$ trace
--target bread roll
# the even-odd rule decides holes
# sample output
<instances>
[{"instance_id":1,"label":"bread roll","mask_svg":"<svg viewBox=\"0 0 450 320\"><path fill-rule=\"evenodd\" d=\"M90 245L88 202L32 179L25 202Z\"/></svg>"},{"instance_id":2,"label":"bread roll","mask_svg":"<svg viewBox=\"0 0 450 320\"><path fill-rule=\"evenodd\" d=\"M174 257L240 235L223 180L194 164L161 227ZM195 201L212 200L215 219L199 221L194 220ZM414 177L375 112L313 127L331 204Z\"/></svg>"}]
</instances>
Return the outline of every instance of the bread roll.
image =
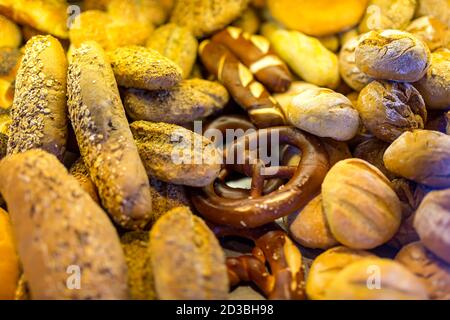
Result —
<instances>
[{"instance_id":1,"label":"bread roll","mask_svg":"<svg viewBox=\"0 0 450 320\"><path fill-rule=\"evenodd\" d=\"M450 189L445 189L447 190L433 191L426 195L416 212L414 220L414 226L424 246L431 251L437 256L448 263L450 263L450 239L449 235L450 225Z\"/></svg>"},{"instance_id":2,"label":"bread roll","mask_svg":"<svg viewBox=\"0 0 450 320\"><path fill-rule=\"evenodd\" d=\"M303 91L299 92L291 101L285 109L285 115L289 122L296 127L320 137L326 137L341 141L346 141L352 139L357 133L360 126L360 120L358 112L353 106L350 100L343 95L336 92L330 89L311 86L305 86Z\"/></svg>"},{"instance_id":3,"label":"bread roll","mask_svg":"<svg viewBox=\"0 0 450 320\"><path fill-rule=\"evenodd\" d=\"M128 88L133 88L151 90L162 90L172 88L182 80L181 68L169 59L164 57L158 52L152 49L136 46L129 46L119 48L110 53L109 57L118 85Z\"/></svg>"},{"instance_id":4,"label":"bread roll","mask_svg":"<svg viewBox=\"0 0 450 320\"><path fill-rule=\"evenodd\" d=\"M137 145L140 155L148 174L166 182L171 183L195 187L204 187L212 183L219 175L223 161L221 152L215 146L213 142L199 134L193 132L180 126L162 123L157 123L142 121L137 121L131 124L131 129Z\"/></svg>"},{"instance_id":5,"label":"bread roll","mask_svg":"<svg viewBox=\"0 0 450 320\"><path fill-rule=\"evenodd\" d=\"M10 137L8 145L8 154L14 154L36 148L40 148L49 152L62 159L66 150L67 130L66 85L67 65L65 53L59 41L51 36L36 36L27 43L22 61L16 78L14 100L11 112L12 122L10 128Z\"/></svg>"},{"instance_id":6,"label":"bread roll","mask_svg":"<svg viewBox=\"0 0 450 320\"><path fill-rule=\"evenodd\" d=\"M133 120L143 120L157 122L162 122L176 124L183 124L206 118L214 113L223 109L229 100L229 95L227 91L220 83L199 79L183 80L180 84L169 90L148 91L137 89L125 89L123 95L123 102L128 115Z\"/></svg>"},{"instance_id":7,"label":"bread roll","mask_svg":"<svg viewBox=\"0 0 450 320\"><path fill-rule=\"evenodd\" d=\"M426 73L431 63L430 51L425 43L410 33L398 30L388 29L387 30L371 31L361 37L355 52L355 60L357 68L369 76L376 79L397 81L412 82L419 81Z\"/></svg>"},{"instance_id":8,"label":"bread roll","mask_svg":"<svg viewBox=\"0 0 450 320\"><path fill-rule=\"evenodd\" d=\"M98 190L102 204L117 223L127 228L143 228L151 218L151 198L148 179L143 165L141 161L129 127L113 73L103 49L97 44L93 42L87 42L74 51L68 74L68 99L69 115L75 132L82 157Z\"/></svg>"},{"instance_id":9,"label":"bread roll","mask_svg":"<svg viewBox=\"0 0 450 320\"><path fill-rule=\"evenodd\" d=\"M82 13L78 16L70 30L70 41L73 46L78 47L85 41L96 41L106 50L113 50L119 47L129 45L144 45L154 28L147 23L143 24L138 22L124 21L120 19L114 18L105 12L94 10L90 10Z\"/></svg>"},{"instance_id":10,"label":"bread roll","mask_svg":"<svg viewBox=\"0 0 450 320\"><path fill-rule=\"evenodd\" d=\"M6 47L15 48L19 47L22 41L22 34L18 26L13 22L4 16L0 15L0 47Z\"/></svg>"},{"instance_id":11,"label":"bread roll","mask_svg":"<svg viewBox=\"0 0 450 320\"><path fill-rule=\"evenodd\" d=\"M163 26L155 30L147 42L147 47L155 50L181 67L184 80L189 77L197 57L198 42L189 29L171 23Z\"/></svg>"},{"instance_id":12,"label":"bread roll","mask_svg":"<svg viewBox=\"0 0 450 320\"><path fill-rule=\"evenodd\" d=\"M448 110L450 106L450 50L446 49L439 49L431 54L431 65L424 77L414 84L422 96L425 101L427 108L435 110Z\"/></svg>"},{"instance_id":13,"label":"bread roll","mask_svg":"<svg viewBox=\"0 0 450 320\"><path fill-rule=\"evenodd\" d=\"M374 258L372 259L364 259L354 262L337 274L335 278L330 283L326 290L325 299L336 300L428 300L428 292L423 282L405 267L401 264L393 260Z\"/></svg>"},{"instance_id":14,"label":"bread roll","mask_svg":"<svg viewBox=\"0 0 450 320\"><path fill-rule=\"evenodd\" d=\"M399 262L424 281L427 287L430 298L433 299L450 300L450 264L446 263L438 258L424 247L424 245L420 242L414 242L402 248L395 258Z\"/></svg>"},{"instance_id":15,"label":"bread roll","mask_svg":"<svg viewBox=\"0 0 450 320\"><path fill-rule=\"evenodd\" d=\"M150 242L149 246L152 268L155 281L155 286L158 298L162 300L187 300L226 299L229 288L224 252L220 246L218 240L202 219L192 214L188 208L180 207L172 210L159 219L150 232Z\"/></svg>"},{"instance_id":16,"label":"bread roll","mask_svg":"<svg viewBox=\"0 0 450 320\"><path fill-rule=\"evenodd\" d=\"M13 300L19 277L19 260L16 252L15 241L13 237L12 228L9 216L1 207L0 210L0 300Z\"/></svg>"},{"instance_id":17,"label":"bread roll","mask_svg":"<svg viewBox=\"0 0 450 320\"><path fill-rule=\"evenodd\" d=\"M248 0L230 0L226 1L206 0L179 0L175 2L170 21L184 27L188 28L198 38L202 38L214 32L222 29L240 16L245 9L247 8Z\"/></svg>"},{"instance_id":18,"label":"bread roll","mask_svg":"<svg viewBox=\"0 0 450 320\"><path fill-rule=\"evenodd\" d=\"M127 299L126 266L123 254L117 234L106 214L89 196L68 173L64 167L53 155L41 150L31 150L21 154L9 156L0 162L0 190L8 205L18 246L18 251L33 299Z\"/></svg>"},{"instance_id":19,"label":"bread roll","mask_svg":"<svg viewBox=\"0 0 450 320\"><path fill-rule=\"evenodd\" d=\"M358 23L363 15L367 5L368 0L341 0L337 1L321 0L268 0L267 3L270 12L275 19L288 28L299 31L315 36L322 36L329 35L343 31Z\"/></svg>"},{"instance_id":20,"label":"bread roll","mask_svg":"<svg viewBox=\"0 0 450 320\"><path fill-rule=\"evenodd\" d=\"M67 23L68 19L68 14L67 12L68 4L66 0L0 0L0 14L4 14L20 24L24 24L62 39L67 39L68 37Z\"/></svg>"},{"instance_id":21,"label":"bread roll","mask_svg":"<svg viewBox=\"0 0 450 320\"><path fill-rule=\"evenodd\" d=\"M310 269L306 284L306 291L309 299L320 300L324 299L328 287L337 274L343 270L344 268L357 261L369 258L377 258L373 254L367 251L350 249L342 246L340 246L328 250L319 255L314 261Z\"/></svg>"}]
</instances>

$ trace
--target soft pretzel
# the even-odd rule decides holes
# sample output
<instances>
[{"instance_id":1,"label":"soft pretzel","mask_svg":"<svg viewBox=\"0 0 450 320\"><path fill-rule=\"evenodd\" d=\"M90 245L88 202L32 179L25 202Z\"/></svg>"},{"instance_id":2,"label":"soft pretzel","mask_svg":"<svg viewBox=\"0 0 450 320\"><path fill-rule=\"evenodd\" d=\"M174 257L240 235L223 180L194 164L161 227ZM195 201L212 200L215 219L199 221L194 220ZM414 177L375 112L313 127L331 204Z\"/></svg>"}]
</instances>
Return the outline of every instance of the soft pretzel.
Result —
<instances>
[{"instance_id":1,"label":"soft pretzel","mask_svg":"<svg viewBox=\"0 0 450 320\"><path fill-rule=\"evenodd\" d=\"M67 137L66 81L67 63L64 51L58 40L51 36L35 36L27 43L20 67L16 78L14 99L11 111L12 122L10 128L8 148L8 154L13 154L36 148L40 148L54 154L61 160L65 153Z\"/></svg>"},{"instance_id":2,"label":"soft pretzel","mask_svg":"<svg viewBox=\"0 0 450 320\"><path fill-rule=\"evenodd\" d=\"M302 157L300 163L295 167L284 166L268 168L260 161L254 164L247 161L243 164L227 164L218 180L205 188L193 190L192 201L198 211L207 219L215 223L241 228L260 226L287 215L299 209L311 200L316 195L329 168L328 157L319 140L312 136L290 127L277 127L269 129L263 129L239 138L228 147L225 153L225 157L232 152L237 155L236 150L245 150L246 155L256 150L248 150L248 146L253 146L257 145L256 141L266 138L270 142L273 135L278 135L280 145L287 144L295 146L302 151ZM224 171L237 171L252 178L252 187L250 191L250 196L243 198L229 198L217 192L216 187L218 181L225 182ZM279 178L291 179L284 186L269 194L264 194L264 179Z\"/></svg>"},{"instance_id":3,"label":"soft pretzel","mask_svg":"<svg viewBox=\"0 0 450 320\"><path fill-rule=\"evenodd\" d=\"M96 42L87 42L74 51L68 73L68 104L70 120L74 129L82 157L98 190L102 204L118 224L126 228L135 229L144 227L151 219L151 198L149 182L132 135L119 94L113 72L102 48Z\"/></svg>"},{"instance_id":4,"label":"soft pretzel","mask_svg":"<svg viewBox=\"0 0 450 320\"><path fill-rule=\"evenodd\" d=\"M270 299L281 299L302 300L306 298L305 289L304 272L301 253L285 232L280 229L276 224L270 224L260 228L252 229L235 229L227 227L209 225L217 237L232 236L239 236L253 241L255 245L251 255L245 255L227 258L227 264L230 287L234 287L243 282L252 282ZM267 270L266 264L270 266L270 271Z\"/></svg>"},{"instance_id":5,"label":"soft pretzel","mask_svg":"<svg viewBox=\"0 0 450 320\"><path fill-rule=\"evenodd\" d=\"M279 105L262 84L254 80L252 72L243 64L239 60L231 51L221 44L213 41L206 40L201 43L199 50L201 59L206 68L210 73L215 75L222 84L227 88L231 95L238 104L247 111L251 120L258 128L263 128L286 124L286 119Z\"/></svg>"},{"instance_id":6,"label":"soft pretzel","mask_svg":"<svg viewBox=\"0 0 450 320\"><path fill-rule=\"evenodd\" d=\"M212 37L212 41L220 43L228 48L234 54L246 65L259 81L265 85L270 90L274 92L285 92L289 87L292 81L288 68L284 62L277 56L271 48L268 40L262 36L258 35L251 35L238 28L231 26L216 34Z\"/></svg>"}]
</instances>

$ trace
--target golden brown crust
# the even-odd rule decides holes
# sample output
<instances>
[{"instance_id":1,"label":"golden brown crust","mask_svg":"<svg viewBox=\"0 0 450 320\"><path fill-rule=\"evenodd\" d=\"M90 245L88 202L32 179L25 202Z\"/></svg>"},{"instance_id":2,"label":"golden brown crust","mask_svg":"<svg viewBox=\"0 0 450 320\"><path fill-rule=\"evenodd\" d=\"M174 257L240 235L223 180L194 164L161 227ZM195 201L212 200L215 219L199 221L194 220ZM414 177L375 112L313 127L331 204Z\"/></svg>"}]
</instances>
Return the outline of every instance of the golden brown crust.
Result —
<instances>
[{"instance_id":1,"label":"golden brown crust","mask_svg":"<svg viewBox=\"0 0 450 320\"><path fill-rule=\"evenodd\" d=\"M404 83L379 80L370 83L362 90L358 98L357 107L364 126L375 136L379 139L390 143L400 136L404 132L416 129L423 129L427 120L427 112L424 100L418 91L410 83Z\"/></svg>"},{"instance_id":2,"label":"golden brown crust","mask_svg":"<svg viewBox=\"0 0 450 320\"><path fill-rule=\"evenodd\" d=\"M128 269L128 285L131 299L138 300L155 300L156 296L150 258L150 254L148 246L149 242L149 236L148 232L140 231L132 231L124 234L121 238L121 242L125 257Z\"/></svg>"},{"instance_id":3,"label":"golden brown crust","mask_svg":"<svg viewBox=\"0 0 450 320\"><path fill-rule=\"evenodd\" d=\"M429 16L425 16L412 21L411 23L406 29L406 31L414 35L425 43L426 43L430 50L430 51L434 51L439 48L445 47L450 40L447 26L439 20Z\"/></svg>"},{"instance_id":4,"label":"golden brown crust","mask_svg":"<svg viewBox=\"0 0 450 320\"><path fill-rule=\"evenodd\" d=\"M450 50L446 49L439 49L431 54L431 66L423 78L413 85L418 89L426 103L426 104L429 109L444 110L450 109Z\"/></svg>"},{"instance_id":5,"label":"golden brown crust","mask_svg":"<svg viewBox=\"0 0 450 320\"><path fill-rule=\"evenodd\" d=\"M10 219L7 213L0 207L0 300L13 300L19 277L19 259L16 250L16 246Z\"/></svg>"},{"instance_id":6,"label":"golden brown crust","mask_svg":"<svg viewBox=\"0 0 450 320\"><path fill-rule=\"evenodd\" d=\"M68 38L67 22L68 17L67 13L68 3L64 0L0 0L0 13L19 23L28 25L34 28L53 35L59 38L66 39Z\"/></svg>"},{"instance_id":7,"label":"golden brown crust","mask_svg":"<svg viewBox=\"0 0 450 320\"><path fill-rule=\"evenodd\" d=\"M357 111L347 97L330 89L311 86L306 86L303 91L294 96L285 109L285 115L289 122L296 127L320 137L326 137L341 141L346 141L352 139L357 133L360 126L360 119Z\"/></svg>"},{"instance_id":8,"label":"golden brown crust","mask_svg":"<svg viewBox=\"0 0 450 320\"><path fill-rule=\"evenodd\" d=\"M19 47L22 42L22 34L18 26L13 22L4 16L0 15L0 48L7 47L11 48L15 48ZM1 9L1 1L0 3L0 11Z\"/></svg>"},{"instance_id":9,"label":"golden brown crust","mask_svg":"<svg viewBox=\"0 0 450 320\"><path fill-rule=\"evenodd\" d=\"M79 47L83 42L90 41L96 41L106 50L113 50L121 46L134 45L144 45L153 30L153 26L147 23L145 24L134 21L124 20L114 18L106 13L98 10L90 10L80 14L75 21L75 23L71 28L69 33L71 44L75 47Z\"/></svg>"},{"instance_id":10,"label":"golden brown crust","mask_svg":"<svg viewBox=\"0 0 450 320\"><path fill-rule=\"evenodd\" d=\"M252 7L248 7L242 14L242 15L231 24L234 26L242 29L246 32L250 34L256 34L259 30L261 24L261 20L256 9Z\"/></svg>"},{"instance_id":11,"label":"golden brown crust","mask_svg":"<svg viewBox=\"0 0 450 320\"><path fill-rule=\"evenodd\" d=\"M126 266L117 234L106 214L81 188L77 182L54 156L41 150L32 150L21 154L9 156L0 162L0 190L6 200L13 223L14 233L18 243L18 250L26 278L29 282L32 298L37 299L127 299L126 274ZM80 275L81 287L78 291L72 289L77 286L76 275Z\"/></svg>"},{"instance_id":12,"label":"golden brown crust","mask_svg":"<svg viewBox=\"0 0 450 320\"><path fill-rule=\"evenodd\" d=\"M355 57L355 51L361 38L357 36L350 39L345 43L340 51L339 56L339 66L340 74L343 79L348 86L357 91L361 91L366 85L370 83L373 79L359 69L356 64Z\"/></svg>"},{"instance_id":13,"label":"golden brown crust","mask_svg":"<svg viewBox=\"0 0 450 320\"><path fill-rule=\"evenodd\" d=\"M354 249L371 249L383 244L392 238L400 226L401 218L401 209L400 202L389 181L378 169L367 162L359 159L347 159L336 164L328 173L322 185L323 208L333 236L342 244Z\"/></svg>"},{"instance_id":14,"label":"golden brown crust","mask_svg":"<svg viewBox=\"0 0 450 320\"><path fill-rule=\"evenodd\" d=\"M401 263L413 273L424 281L427 287L430 299L449 300L450 298L450 265L439 259L424 247L422 243L418 242L414 242L406 246L396 255L395 260Z\"/></svg>"},{"instance_id":15,"label":"golden brown crust","mask_svg":"<svg viewBox=\"0 0 450 320\"><path fill-rule=\"evenodd\" d=\"M190 29L197 38L202 38L210 34L223 28L239 17L243 11L247 8L248 0L231 0L225 2L221 0L177 0L173 9L170 21L171 22Z\"/></svg>"},{"instance_id":16,"label":"golden brown crust","mask_svg":"<svg viewBox=\"0 0 450 320\"><path fill-rule=\"evenodd\" d=\"M346 267L354 262L364 259L376 257L374 255L366 251L351 249L341 246L327 250L316 258L311 266L307 280L306 289L307 294L310 299L320 300L325 298L326 291L331 282L336 276L341 271Z\"/></svg>"},{"instance_id":17,"label":"golden brown crust","mask_svg":"<svg viewBox=\"0 0 450 320\"><path fill-rule=\"evenodd\" d=\"M450 136L436 131L422 130L415 130L412 132L405 132L391 144L384 154L384 163L387 169L396 174L403 177L428 186L441 188L450 187Z\"/></svg>"},{"instance_id":18,"label":"golden brown crust","mask_svg":"<svg viewBox=\"0 0 450 320\"><path fill-rule=\"evenodd\" d=\"M109 53L109 57L118 85L128 88L133 88L151 90L160 90L169 89L175 86L182 80L181 73L181 68L169 59L163 56L158 52L148 48L136 46L121 47Z\"/></svg>"},{"instance_id":19,"label":"golden brown crust","mask_svg":"<svg viewBox=\"0 0 450 320\"><path fill-rule=\"evenodd\" d=\"M303 246L309 248L327 249L337 245L338 243L331 233L324 213L322 209L322 197L319 195L308 203L289 226L289 230L294 240Z\"/></svg>"},{"instance_id":20,"label":"golden brown crust","mask_svg":"<svg viewBox=\"0 0 450 320\"><path fill-rule=\"evenodd\" d=\"M155 30L147 42L146 46L157 51L174 62L181 67L184 80L189 77L197 57L198 42L189 30L189 29L171 23L163 26Z\"/></svg>"},{"instance_id":21,"label":"golden brown crust","mask_svg":"<svg viewBox=\"0 0 450 320\"><path fill-rule=\"evenodd\" d=\"M70 119L74 129L83 159L97 188L103 205L118 224L128 228L143 228L151 218L151 198L147 176L139 156L138 151L133 139L120 98L114 75L104 52L100 46L93 42L87 42L74 51L68 74L68 102Z\"/></svg>"},{"instance_id":22,"label":"golden brown crust","mask_svg":"<svg viewBox=\"0 0 450 320\"><path fill-rule=\"evenodd\" d=\"M155 123L142 121L138 121L131 124L131 128L141 157L148 174L166 182L191 186L196 187L203 187L213 182L218 175L221 168L222 159L221 154L211 141L198 134L179 126L162 123Z\"/></svg>"},{"instance_id":23,"label":"golden brown crust","mask_svg":"<svg viewBox=\"0 0 450 320\"><path fill-rule=\"evenodd\" d=\"M448 231L450 227L450 189L439 191L433 191L428 193L417 210L414 221L414 226L423 244L436 255L448 263L450 263L450 234Z\"/></svg>"},{"instance_id":24,"label":"golden brown crust","mask_svg":"<svg viewBox=\"0 0 450 320\"><path fill-rule=\"evenodd\" d=\"M417 0L370 0L370 1L365 14L359 26L360 33L364 33L372 30L393 29L398 29L402 30L406 27L413 17L416 6Z\"/></svg>"},{"instance_id":25,"label":"golden brown crust","mask_svg":"<svg viewBox=\"0 0 450 320\"><path fill-rule=\"evenodd\" d=\"M415 14L415 17L430 16L440 20L440 21L444 23L450 28L450 0L419 0L418 3Z\"/></svg>"},{"instance_id":26,"label":"golden brown crust","mask_svg":"<svg viewBox=\"0 0 450 320\"><path fill-rule=\"evenodd\" d=\"M338 58L336 54L330 51L316 38L308 36L300 32L285 30L272 23L265 23L262 28L262 34L269 39L274 50L289 66L301 79L315 85L334 89L338 87L340 83L339 64Z\"/></svg>"},{"instance_id":27,"label":"golden brown crust","mask_svg":"<svg viewBox=\"0 0 450 320\"><path fill-rule=\"evenodd\" d=\"M179 299L183 300L202 299L226 299L228 292L228 280L224 254L217 239L212 232L201 219L193 215L188 208L175 208L159 219L150 232L150 243L149 247L157 295L159 299Z\"/></svg>"},{"instance_id":28,"label":"golden brown crust","mask_svg":"<svg viewBox=\"0 0 450 320\"><path fill-rule=\"evenodd\" d=\"M167 18L167 13L163 6L159 0L109 0L106 9L109 15L115 19L152 25L161 25Z\"/></svg>"},{"instance_id":29,"label":"golden brown crust","mask_svg":"<svg viewBox=\"0 0 450 320\"><path fill-rule=\"evenodd\" d=\"M156 122L162 122L174 124L183 124L206 118L214 113L219 111L225 107L229 100L229 96L227 91L220 83L199 79L183 80L180 84L168 90L148 91L136 89L125 89L123 95L123 101L128 115L133 121L142 120Z\"/></svg>"},{"instance_id":30,"label":"golden brown crust","mask_svg":"<svg viewBox=\"0 0 450 320\"><path fill-rule=\"evenodd\" d=\"M426 44L410 33L398 30L381 30L379 31L372 31L362 36L355 51L355 60L358 68L372 78L378 79L398 81L413 82L420 80L426 73L430 65L430 51Z\"/></svg>"},{"instance_id":31,"label":"golden brown crust","mask_svg":"<svg viewBox=\"0 0 450 320\"><path fill-rule=\"evenodd\" d=\"M324 36L334 34L345 30L357 24L363 15L367 4L368 0L341 0L337 1L319 0L312 1L304 0L268 0L267 5L273 17L287 28L300 31L315 36Z\"/></svg>"},{"instance_id":32,"label":"golden brown crust","mask_svg":"<svg viewBox=\"0 0 450 320\"><path fill-rule=\"evenodd\" d=\"M10 139L8 145L8 154L13 154L36 148L40 148L49 152L62 159L65 152L67 139L66 81L67 64L66 57L60 42L51 36L36 36L27 43L25 51L16 79L14 100L11 112L12 122L10 126Z\"/></svg>"},{"instance_id":33,"label":"golden brown crust","mask_svg":"<svg viewBox=\"0 0 450 320\"><path fill-rule=\"evenodd\" d=\"M326 290L325 299L338 300L428 300L428 292L423 282L405 267L396 261L387 259L372 258L357 261L345 268L332 280Z\"/></svg>"}]
</instances>

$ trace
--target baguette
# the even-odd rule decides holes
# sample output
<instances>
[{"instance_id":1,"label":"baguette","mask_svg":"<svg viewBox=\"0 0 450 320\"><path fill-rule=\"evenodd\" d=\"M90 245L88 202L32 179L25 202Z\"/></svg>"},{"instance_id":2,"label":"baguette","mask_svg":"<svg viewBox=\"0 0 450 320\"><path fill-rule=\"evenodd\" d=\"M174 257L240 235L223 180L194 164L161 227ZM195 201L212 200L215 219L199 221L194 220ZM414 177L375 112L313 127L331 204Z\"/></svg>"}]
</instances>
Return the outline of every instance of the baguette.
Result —
<instances>
[{"instance_id":1,"label":"baguette","mask_svg":"<svg viewBox=\"0 0 450 320\"><path fill-rule=\"evenodd\" d=\"M96 42L86 42L79 48L74 50L68 74L68 100L69 114L83 159L98 190L100 198L104 207L118 224L129 229L135 229L144 228L151 218L151 197L148 178L132 136L118 90L114 75L103 49Z\"/></svg>"},{"instance_id":2,"label":"baguette","mask_svg":"<svg viewBox=\"0 0 450 320\"><path fill-rule=\"evenodd\" d=\"M15 154L36 148L40 148L53 154L61 160L65 153L67 137L66 77L67 63L65 53L59 41L51 36L35 36L27 43L20 67L16 78L14 99L11 111L12 122L10 128L10 138L8 144L8 154Z\"/></svg>"},{"instance_id":3,"label":"baguette","mask_svg":"<svg viewBox=\"0 0 450 320\"><path fill-rule=\"evenodd\" d=\"M18 252L33 299L127 299L126 265L118 236L108 217L103 211L78 184L75 178L71 177L61 163L52 155L42 150L32 150L19 154L10 156L0 161L0 191L7 202L13 224L13 229L18 245ZM77 267L79 272L80 287L77 286L76 274Z\"/></svg>"}]
</instances>

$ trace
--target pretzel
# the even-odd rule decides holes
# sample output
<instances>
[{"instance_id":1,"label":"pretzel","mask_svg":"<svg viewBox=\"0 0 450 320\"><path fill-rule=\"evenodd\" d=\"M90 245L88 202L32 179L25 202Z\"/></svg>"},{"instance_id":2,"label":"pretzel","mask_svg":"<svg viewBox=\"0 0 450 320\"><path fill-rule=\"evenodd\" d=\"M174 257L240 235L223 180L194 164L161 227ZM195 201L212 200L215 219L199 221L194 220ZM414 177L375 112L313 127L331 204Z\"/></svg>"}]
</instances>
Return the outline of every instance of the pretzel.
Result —
<instances>
[{"instance_id":1,"label":"pretzel","mask_svg":"<svg viewBox=\"0 0 450 320\"><path fill-rule=\"evenodd\" d=\"M220 132L224 138L226 138L227 130L234 130L234 134L239 129L244 134L252 130L256 130L256 128L245 116L237 115L224 115L210 122L205 128L204 132L214 143L214 129ZM241 188L232 188L225 184L224 180L230 173L226 170L222 171L216 186L216 191L218 194L227 198L240 199L245 198L249 196L249 190ZM271 179L265 182L263 194L267 194L273 192L284 184L283 179ZM288 154L288 148L283 148L282 151L283 162L287 163L293 154ZM216 147L222 147L218 141L216 141ZM222 141L225 143L229 141Z\"/></svg>"},{"instance_id":2,"label":"pretzel","mask_svg":"<svg viewBox=\"0 0 450 320\"><path fill-rule=\"evenodd\" d=\"M286 119L279 105L262 84L254 80L253 75L249 69L239 61L239 60L231 51L221 44L210 40L206 40L201 43L199 50L201 59L207 70L216 76L221 83L227 88L233 98L241 107L247 111L252 122L259 128L264 128L286 124Z\"/></svg>"},{"instance_id":3,"label":"pretzel","mask_svg":"<svg viewBox=\"0 0 450 320\"><path fill-rule=\"evenodd\" d=\"M279 145L293 145L302 151L302 159L296 167L285 166L266 168L264 163L260 160L255 163L246 160L243 164L226 164L219 177L219 181L223 182L229 172L235 171L253 178L249 197L241 198L226 197L225 193L220 194L216 188L218 180L203 189L192 189L192 201L198 212L208 220L218 224L242 228L251 228L261 226L298 210L311 200L319 191L322 182L329 168L328 157L319 140L313 136L291 127L277 127L269 129L262 129L239 138L226 149L225 157L231 152L237 153L236 150L245 150L246 155L256 150L249 150L249 146L255 148L257 141L267 137L267 141L271 141L273 134L279 135ZM289 182L275 191L264 195L264 180L272 178L289 179Z\"/></svg>"},{"instance_id":4,"label":"pretzel","mask_svg":"<svg viewBox=\"0 0 450 320\"><path fill-rule=\"evenodd\" d=\"M252 282L270 299L280 299L301 300L305 299L305 289L304 272L301 253L288 236L279 226L273 223L256 229L236 229L228 227L209 225L217 237L232 236L237 236L252 240L255 244L251 255L245 255L227 258L226 264L227 264L230 287L234 287L238 285L242 282ZM267 262L270 268L270 273L266 267Z\"/></svg>"},{"instance_id":5,"label":"pretzel","mask_svg":"<svg viewBox=\"0 0 450 320\"><path fill-rule=\"evenodd\" d=\"M258 35L252 35L239 28L229 26L229 27L222 31L217 33L212 37L212 41L219 43L225 46L245 64L260 82L266 86L270 91L279 93L286 92L292 81L287 65L274 53L270 46L270 42L262 36Z\"/></svg>"}]
</instances>

